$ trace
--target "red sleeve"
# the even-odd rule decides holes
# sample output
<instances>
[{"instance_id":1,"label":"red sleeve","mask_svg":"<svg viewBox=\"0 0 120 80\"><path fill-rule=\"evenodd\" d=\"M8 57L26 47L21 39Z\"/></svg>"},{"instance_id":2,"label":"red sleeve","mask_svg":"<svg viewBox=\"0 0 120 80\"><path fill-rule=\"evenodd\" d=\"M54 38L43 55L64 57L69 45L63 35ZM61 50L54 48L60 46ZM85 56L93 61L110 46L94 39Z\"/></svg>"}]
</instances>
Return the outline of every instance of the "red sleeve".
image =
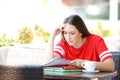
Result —
<instances>
[{"instance_id":1,"label":"red sleeve","mask_svg":"<svg viewBox=\"0 0 120 80\"><path fill-rule=\"evenodd\" d=\"M64 42L65 41L61 40L55 45L54 52L56 53L60 56L61 56L62 59L64 54L65 53L64 50Z\"/></svg>"},{"instance_id":2,"label":"red sleeve","mask_svg":"<svg viewBox=\"0 0 120 80\"><path fill-rule=\"evenodd\" d=\"M99 55L100 61L104 62L106 60L109 58L112 58L112 55L109 51L103 39L101 37L98 41L97 46L96 44L97 48L97 51Z\"/></svg>"}]
</instances>

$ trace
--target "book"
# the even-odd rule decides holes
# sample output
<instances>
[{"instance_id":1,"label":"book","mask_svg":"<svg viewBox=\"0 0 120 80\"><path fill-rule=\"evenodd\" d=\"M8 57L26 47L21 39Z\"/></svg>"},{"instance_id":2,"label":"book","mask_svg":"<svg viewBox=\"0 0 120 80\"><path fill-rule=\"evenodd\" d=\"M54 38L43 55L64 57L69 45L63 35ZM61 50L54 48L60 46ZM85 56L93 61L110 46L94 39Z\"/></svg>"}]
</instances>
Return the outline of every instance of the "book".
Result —
<instances>
[{"instance_id":1,"label":"book","mask_svg":"<svg viewBox=\"0 0 120 80\"><path fill-rule=\"evenodd\" d=\"M81 68L76 67L78 66L71 65L67 65L69 66L63 66L63 69L66 70L80 70Z\"/></svg>"},{"instance_id":2,"label":"book","mask_svg":"<svg viewBox=\"0 0 120 80\"><path fill-rule=\"evenodd\" d=\"M46 71L50 71L55 72L53 71L58 72L74 72L83 70L77 67L78 66L69 65L70 61L71 60L67 60L60 58L54 58L52 59L44 64L43 64L45 72Z\"/></svg>"},{"instance_id":3,"label":"book","mask_svg":"<svg viewBox=\"0 0 120 80\"><path fill-rule=\"evenodd\" d=\"M52 69L48 68L44 68L44 71L47 71L51 72L49 71L56 72L82 72L82 70L73 70L75 69L71 70L66 70L62 69L50 68Z\"/></svg>"},{"instance_id":4,"label":"book","mask_svg":"<svg viewBox=\"0 0 120 80\"><path fill-rule=\"evenodd\" d=\"M63 59L61 58L56 58L58 57L54 58L43 64L43 66L46 66L44 67L49 66L65 66L69 65L70 61L70 60Z\"/></svg>"},{"instance_id":5,"label":"book","mask_svg":"<svg viewBox=\"0 0 120 80\"><path fill-rule=\"evenodd\" d=\"M66 65L68 66L54 66L44 67L47 69L58 69L71 70L77 70L82 69L77 67L77 66L70 65Z\"/></svg>"},{"instance_id":6,"label":"book","mask_svg":"<svg viewBox=\"0 0 120 80\"><path fill-rule=\"evenodd\" d=\"M48 71L57 72L81 72L83 70L75 66L69 65L67 66L63 66L51 67L44 67L44 71Z\"/></svg>"}]
</instances>

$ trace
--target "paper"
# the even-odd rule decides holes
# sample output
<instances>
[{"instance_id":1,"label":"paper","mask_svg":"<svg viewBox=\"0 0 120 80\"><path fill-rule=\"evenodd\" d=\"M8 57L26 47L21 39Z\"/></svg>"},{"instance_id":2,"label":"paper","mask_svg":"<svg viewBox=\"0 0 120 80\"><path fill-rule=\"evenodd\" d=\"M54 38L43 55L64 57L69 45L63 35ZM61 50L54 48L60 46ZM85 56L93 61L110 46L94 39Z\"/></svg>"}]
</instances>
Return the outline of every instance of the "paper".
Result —
<instances>
[{"instance_id":1,"label":"paper","mask_svg":"<svg viewBox=\"0 0 120 80\"><path fill-rule=\"evenodd\" d=\"M70 61L71 60L67 60L60 58L54 58L50 60L46 63L42 65L45 66L62 66L69 65Z\"/></svg>"}]
</instances>

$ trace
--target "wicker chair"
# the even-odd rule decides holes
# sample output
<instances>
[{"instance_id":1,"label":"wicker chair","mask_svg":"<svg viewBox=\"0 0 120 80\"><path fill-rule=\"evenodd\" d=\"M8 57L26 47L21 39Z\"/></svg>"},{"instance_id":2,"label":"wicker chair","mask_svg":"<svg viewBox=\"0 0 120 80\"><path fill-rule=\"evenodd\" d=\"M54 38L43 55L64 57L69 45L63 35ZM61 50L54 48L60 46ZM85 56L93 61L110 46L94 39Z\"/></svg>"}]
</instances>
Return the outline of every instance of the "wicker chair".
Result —
<instances>
[{"instance_id":1,"label":"wicker chair","mask_svg":"<svg viewBox=\"0 0 120 80\"><path fill-rule=\"evenodd\" d=\"M28 66L30 67L26 66L22 67L18 66L20 67L12 66L0 65L0 80L44 80L43 67L42 66L36 67L38 66L30 66L32 67Z\"/></svg>"},{"instance_id":2,"label":"wicker chair","mask_svg":"<svg viewBox=\"0 0 120 80\"><path fill-rule=\"evenodd\" d=\"M118 71L118 75L112 79L115 80L120 80L120 52L115 51L117 52L114 51L110 53L114 56L113 57L115 62L115 70Z\"/></svg>"}]
</instances>

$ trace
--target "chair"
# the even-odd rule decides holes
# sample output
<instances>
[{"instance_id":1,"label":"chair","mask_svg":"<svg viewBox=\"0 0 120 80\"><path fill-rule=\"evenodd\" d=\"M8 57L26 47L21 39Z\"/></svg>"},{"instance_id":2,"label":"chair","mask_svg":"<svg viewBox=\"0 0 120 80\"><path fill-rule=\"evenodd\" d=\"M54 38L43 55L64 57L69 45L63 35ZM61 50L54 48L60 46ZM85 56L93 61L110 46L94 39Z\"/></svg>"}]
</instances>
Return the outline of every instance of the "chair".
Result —
<instances>
[{"instance_id":1,"label":"chair","mask_svg":"<svg viewBox=\"0 0 120 80\"><path fill-rule=\"evenodd\" d=\"M118 51L111 51L111 53L113 56L115 63L115 70L118 71L118 75L115 77L113 77L113 80L120 80L120 52Z\"/></svg>"},{"instance_id":2,"label":"chair","mask_svg":"<svg viewBox=\"0 0 120 80\"><path fill-rule=\"evenodd\" d=\"M0 65L0 80L44 80L43 67L41 66L37 67L39 66L12 66Z\"/></svg>"}]
</instances>

